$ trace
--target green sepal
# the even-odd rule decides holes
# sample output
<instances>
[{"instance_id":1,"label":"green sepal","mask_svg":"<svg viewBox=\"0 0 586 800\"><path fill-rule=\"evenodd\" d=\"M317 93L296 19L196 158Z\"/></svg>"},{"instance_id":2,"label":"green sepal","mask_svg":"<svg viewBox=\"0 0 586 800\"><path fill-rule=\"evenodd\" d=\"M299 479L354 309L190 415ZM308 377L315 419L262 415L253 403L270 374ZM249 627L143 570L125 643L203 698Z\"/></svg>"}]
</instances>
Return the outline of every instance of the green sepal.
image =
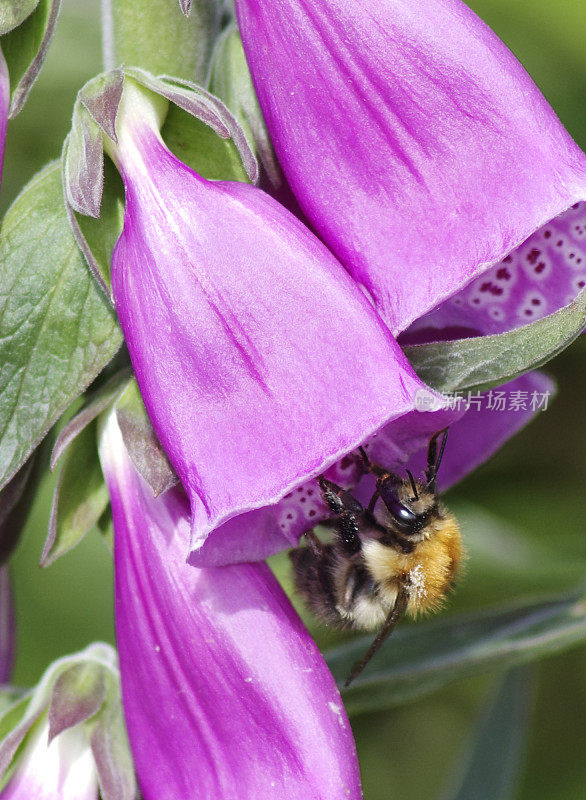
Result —
<instances>
[{"instance_id":1,"label":"green sepal","mask_svg":"<svg viewBox=\"0 0 586 800\"><path fill-rule=\"evenodd\" d=\"M104 668L91 662L75 664L58 676L53 687L48 713L50 742L63 731L88 720L100 710L106 698L106 676Z\"/></svg>"},{"instance_id":2,"label":"green sepal","mask_svg":"<svg viewBox=\"0 0 586 800\"><path fill-rule=\"evenodd\" d=\"M191 155L190 161L197 163L193 168L201 168L203 177L212 178L206 171L207 160L204 149L210 149L209 165L216 174L223 168L218 161L218 155L225 152L229 157L227 166L230 170L230 163L238 156L245 173L244 177L255 183L258 179L258 163L244 132L236 118L220 99L195 84L174 77L164 76L156 77L142 70L130 68L125 72L144 87L169 101L174 106L186 112L201 125L184 130L182 137ZM212 138L214 134L228 144L223 148L217 148L221 143ZM193 132L200 134L193 144L187 145ZM205 138L201 138L204 131L202 124L206 126ZM196 150L200 152L200 156L196 156ZM187 121L183 118L183 126Z\"/></svg>"},{"instance_id":3,"label":"green sepal","mask_svg":"<svg viewBox=\"0 0 586 800\"><path fill-rule=\"evenodd\" d=\"M586 642L586 608L581 595L563 594L544 600L528 602L498 609L486 609L400 628L349 688L342 691L348 713L360 713L395 706L428 694L458 679L496 669L505 669L533 661ZM337 682L342 686L352 666L364 654L373 637L362 637L325 653L325 658Z\"/></svg>"},{"instance_id":4,"label":"green sepal","mask_svg":"<svg viewBox=\"0 0 586 800\"><path fill-rule=\"evenodd\" d=\"M586 289L582 289L573 302L544 318L506 333L404 347L404 352L421 379L431 387L441 392L470 391L482 391L509 381L548 362L572 343L586 326Z\"/></svg>"},{"instance_id":5,"label":"green sepal","mask_svg":"<svg viewBox=\"0 0 586 800\"><path fill-rule=\"evenodd\" d=\"M137 791L134 769L121 702L119 683L111 679L107 685L107 691L105 701L95 720L90 737L90 743L97 770L102 800L135 800Z\"/></svg>"},{"instance_id":6,"label":"green sepal","mask_svg":"<svg viewBox=\"0 0 586 800\"><path fill-rule=\"evenodd\" d=\"M214 51L210 73L210 91L222 100L235 116L242 128L250 145L258 157L273 187L278 190L283 182L283 177L275 155L258 100L254 89L237 26L233 24L226 29L218 40Z\"/></svg>"},{"instance_id":7,"label":"green sepal","mask_svg":"<svg viewBox=\"0 0 586 800\"><path fill-rule=\"evenodd\" d=\"M80 434L101 414L109 408L122 393L132 377L130 366L125 366L113 373L100 387L86 395L83 406L62 429L56 439L51 455L50 467L53 471L61 457Z\"/></svg>"},{"instance_id":8,"label":"green sepal","mask_svg":"<svg viewBox=\"0 0 586 800\"><path fill-rule=\"evenodd\" d=\"M11 93L11 100L9 118L13 118L21 110L42 66L57 24L61 4L61 0L39 0L33 12L18 26L2 37L2 48L9 70ZM23 7L29 4L23 3Z\"/></svg>"},{"instance_id":9,"label":"green sepal","mask_svg":"<svg viewBox=\"0 0 586 800\"><path fill-rule=\"evenodd\" d=\"M3 266L0 276L0 489L7 483L23 464L57 419L99 374L121 346L122 336L112 309L92 278L71 232L63 199L59 164L53 163L36 176L24 189L5 216L0 233L0 262Z\"/></svg>"},{"instance_id":10,"label":"green sepal","mask_svg":"<svg viewBox=\"0 0 586 800\"><path fill-rule=\"evenodd\" d=\"M247 182L249 178L243 165L241 156L232 139L224 139L215 134L207 125L176 106L171 105L162 130L163 137L170 150L182 161L199 174L210 180L229 180Z\"/></svg>"},{"instance_id":11,"label":"green sepal","mask_svg":"<svg viewBox=\"0 0 586 800\"><path fill-rule=\"evenodd\" d=\"M41 566L48 566L62 555L75 547L97 523L109 503L109 497L97 456L96 424L94 420L78 435L68 448L64 456L55 487L48 534L41 559Z\"/></svg>"},{"instance_id":12,"label":"green sepal","mask_svg":"<svg viewBox=\"0 0 586 800\"><path fill-rule=\"evenodd\" d=\"M132 379L127 388L116 404L116 416L127 451L135 467L139 473L150 486L155 497L177 484L179 479L171 466L165 453L155 434L145 409L136 380Z\"/></svg>"},{"instance_id":13,"label":"green sepal","mask_svg":"<svg viewBox=\"0 0 586 800\"><path fill-rule=\"evenodd\" d=\"M76 728L91 748L96 764L101 795L106 800L133 800L136 796L136 784L122 711L119 673L115 651L108 644L94 643L81 652L62 658L50 665L35 688L22 697L15 696L16 702L0 716L0 780L5 781L10 769L14 767L29 735L33 735L39 724L47 725L56 739L63 730Z\"/></svg>"},{"instance_id":14,"label":"green sepal","mask_svg":"<svg viewBox=\"0 0 586 800\"><path fill-rule=\"evenodd\" d=\"M4 0L0 5L0 36L3 36L20 25L31 15L38 4L39 0Z\"/></svg>"}]
</instances>

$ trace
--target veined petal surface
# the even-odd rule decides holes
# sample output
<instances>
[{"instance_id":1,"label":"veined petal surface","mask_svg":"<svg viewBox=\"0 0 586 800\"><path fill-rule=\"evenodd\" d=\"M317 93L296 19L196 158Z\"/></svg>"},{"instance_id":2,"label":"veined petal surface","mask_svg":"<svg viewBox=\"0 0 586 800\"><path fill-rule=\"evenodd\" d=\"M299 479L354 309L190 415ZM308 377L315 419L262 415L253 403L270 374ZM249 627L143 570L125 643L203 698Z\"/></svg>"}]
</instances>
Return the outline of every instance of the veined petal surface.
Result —
<instances>
[{"instance_id":1,"label":"veined petal surface","mask_svg":"<svg viewBox=\"0 0 586 800\"><path fill-rule=\"evenodd\" d=\"M506 256L540 228L586 196L586 161L522 66L490 29L459 0L236 0L241 35L258 96L280 162L300 206L315 230L357 281L365 287L395 334Z\"/></svg>"},{"instance_id":2,"label":"veined petal surface","mask_svg":"<svg viewBox=\"0 0 586 800\"><path fill-rule=\"evenodd\" d=\"M116 625L125 715L139 782L145 800L264 800L268 797L285 800L359 800L361 793L357 761L351 730L336 686L317 648L267 566L246 564L213 569L197 569L184 563L189 536L189 505L181 489L173 489L156 499L131 464L111 419L101 447L101 458L111 496L115 530Z\"/></svg>"},{"instance_id":3,"label":"veined petal surface","mask_svg":"<svg viewBox=\"0 0 586 800\"><path fill-rule=\"evenodd\" d=\"M390 333L360 289L313 234L267 194L247 184L205 181L174 157L151 129L138 125L120 132L117 158L126 186L125 226L112 258L112 283L116 306L145 405L154 427L190 499L193 518L193 547L201 546L208 532L238 514L274 503L294 487L325 470L386 423L410 411L421 384Z\"/></svg>"}]
</instances>

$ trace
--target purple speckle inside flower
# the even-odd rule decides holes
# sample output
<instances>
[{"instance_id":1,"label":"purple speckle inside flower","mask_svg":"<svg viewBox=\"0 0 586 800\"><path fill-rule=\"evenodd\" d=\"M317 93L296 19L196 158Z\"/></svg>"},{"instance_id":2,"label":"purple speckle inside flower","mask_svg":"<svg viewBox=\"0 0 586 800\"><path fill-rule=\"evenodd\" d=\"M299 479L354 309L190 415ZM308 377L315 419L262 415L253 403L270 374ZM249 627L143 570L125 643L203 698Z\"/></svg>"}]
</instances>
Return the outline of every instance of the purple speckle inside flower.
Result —
<instances>
[{"instance_id":1,"label":"purple speckle inside flower","mask_svg":"<svg viewBox=\"0 0 586 800\"><path fill-rule=\"evenodd\" d=\"M466 288L412 325L402 338L403 343L413 343L447 337L431 334L459 324L486 334L510 330L541 318L570 303L586 282L586 203L580 201L538 231L496 265L471 282ZM424 331L428 334L426 339L420 338Z\"/></svg>"}]
</instances>

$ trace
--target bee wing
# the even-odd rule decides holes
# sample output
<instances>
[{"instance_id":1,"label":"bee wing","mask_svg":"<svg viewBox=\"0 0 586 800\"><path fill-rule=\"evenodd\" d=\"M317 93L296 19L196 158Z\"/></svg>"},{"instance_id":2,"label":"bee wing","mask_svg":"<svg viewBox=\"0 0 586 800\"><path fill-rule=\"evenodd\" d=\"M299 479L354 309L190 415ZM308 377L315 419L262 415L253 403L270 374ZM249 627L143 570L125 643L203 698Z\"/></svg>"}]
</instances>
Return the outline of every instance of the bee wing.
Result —
<instances>
[{"instance_id":1,"label":"bee wing","mask_svg":"<svg viewBox=\"0 0 586 800\"><path fill-rule=\"evenodd\" d=\"M407 589L403 585L399 591L394 605L373 642L364 656L354 664L348 677L344 685L346 689L361 672L391 634L406 608L409 597Z\"/></svg>"}]
</instances>

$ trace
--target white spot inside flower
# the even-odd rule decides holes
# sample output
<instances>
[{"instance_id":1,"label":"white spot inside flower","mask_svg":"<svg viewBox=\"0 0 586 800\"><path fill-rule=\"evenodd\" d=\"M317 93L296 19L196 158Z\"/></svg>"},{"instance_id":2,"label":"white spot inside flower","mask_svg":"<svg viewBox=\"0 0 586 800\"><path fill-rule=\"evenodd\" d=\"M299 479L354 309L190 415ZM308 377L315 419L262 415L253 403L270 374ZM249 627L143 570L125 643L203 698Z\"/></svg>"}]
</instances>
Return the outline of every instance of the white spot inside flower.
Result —
<instances>
[{"instance_id":1,"label":"white spot inside flower","mask_svg":"<svg viewBox=\"0 0 586 800\"><path fill-rule=\"evenodd\" d=\"M158 645L156 645L155 648L155 652L159 653L161 651L161 647Z\"/></svg>"},{"instance_id":2,"label":"white spot inside flower","mask_svg":"<svg viewBox=\"0 0 586 800\"><path fill-rule=\"evenodd\" d=\"M418 600L424 599L427 595L427 591L425 585L425 577L422 566L418 564L410 571L408 576L409 586L409 594L414 598Z\"/></svg>"},{"instance_id":3,"label":"white spot inside flower","mask_svg":"<svg viewBox=\"0 0 586 800\"><path fill-rule=\"evenodd\" d=\"M504 320L506 315L504 310L498 306L493 306L489 309L489 313L492 318L498 321Z\"/></svg>"},{"instance_id":4,"label":"white spot inside flower","mask_svg":"<svg viewBox=\"0 0 586 800\"><path fill-rule=\"evenodd\" d=\"M246 683L250 683L254 680L253 679L252 677L248 677L244 679Z\"/></svg>"},{"instance_id":5,"label":"white spot inside flower","mask_svg":"<svg viewBox=\"0 0 586 800\"><path fill-rule=\"evenodd\" d=\"M518 309L518 314L524 321L529 321L543 317L547 312L547 302L544 296L540 292L532 291L526 295L524 300Z\"/></svg>"},{"instance_id":6,"label":"white spot inside flower","mask_svg":"<svg viewBox=\"0 0 586 800\"><path fill-rule=\"evenodd\" d=\"M334 702L329 702L328 705L329 709L337 716L339 723L341 727L345 727L345 723L344 716L342 712L342 707Z\"/></svg>"}]
</instances>

